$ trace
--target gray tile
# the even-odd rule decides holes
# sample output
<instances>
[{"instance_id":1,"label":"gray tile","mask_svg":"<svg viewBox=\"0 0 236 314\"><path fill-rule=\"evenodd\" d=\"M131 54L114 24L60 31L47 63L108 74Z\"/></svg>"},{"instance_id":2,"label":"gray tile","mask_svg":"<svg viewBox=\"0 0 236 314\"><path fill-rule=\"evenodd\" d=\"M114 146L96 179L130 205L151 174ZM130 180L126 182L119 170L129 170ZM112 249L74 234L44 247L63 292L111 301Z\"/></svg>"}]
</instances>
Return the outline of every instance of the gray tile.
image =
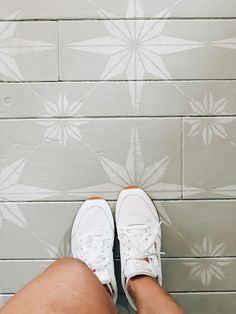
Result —
<instances>
[{"instance_id":1,"label":"gray tile","mask_svg":"<svg viewBox=\"0 0 236 314\"><path fill-rule=\"evenodd\" d=\"M124 295L120 295L117 302L117 306L118 314L134 314L135 312L128 303ZM0 307L4 305L14 294L0 294Z\"/></svg>"},{"instance_id":2,"label":"gray tile","mask_svg":"<svg viewBox=\"0 0 236 314\"><path fill-rule=\"evenodd\" d=\"M166 253L165 256L169 257L197 256L201 257L206 256L210 257L217 256L236 256L236 246L235 248L236 237L235 228L236 214L235 210L236 206L236 201L213 201L207 200L205 201L180 201L156 202L156 206L162 216L163 224L162 250Z\"/></svg>"},{"instance_id":3,"label":"gray tile","mask_svg":"<svg viewBox=\"0 0 236 314\"><path fill-rule=\"evenodd\" d=\"M172 0L161 0L157 1L153 0L134 0L127 1L121 0L118 2L114 0L97 0L93 1L77 0L58 0L42 1L42 5L38 8L36 0L24 0L19 3L17 0L7 3L3 0L1 0L0 5L1 7L0 18L7 19L18 19L22 18L33 19L38 18L42 19L47 18L101 18L105 16L126 17L152 17L161 16L164 14L173 17L235 17L236 4L234 0L216 0L207 0L207 4L204 0L193 1L185 0L180 1Z\"/></svg>"},{"instance_id":4,"label":"gray tile","mask_svg":"<svg viewBox=\"0 0 236 314\"><path fill-rule=\"evenodd\" d=\"M0 307L4 305L13 295L14 294L0 294Z\"/></svg>"},{"instance_id":5,"label":"gray tile","mask_svg":"<svg viewBox=\"0 0 236 314\"><path fill-rule=\"evenodd\" d=\"M171 292L190 291L230 291L235 288L236 280L236 261L232 258L222 258L198 259L163 259L162 265L163 269L164 287ZM39 274L53 261L49 260L43 260L39 261L35 260L25 260L9 261L0 261L0 274L1 280L0 287L1 293L14 293ZM119 273L119 269L117 269L117 274ZM120 281L118 285L120 286Z\"/></svg>"},{"instance_id":6,"label":"gray tile","mask_svg":"<svg viewBox=\"0 0 236 314\"><path fill-rule=\"evenodd\" d=\"M236 193L235 177L236 159L236 134L235 130L236 124L236 118L231 118L227 117L221 118L216 117L214 118L184 118L184 156L183 154L184 165L183 173L184 179L184 198L228 198L235 197Z\"/></svg>"},{"instance_id":7,"label":"gray tile","mask_svg":"<svg viewBox=\"0 0 236 314\"><path fill-rule=\"evenodd\" d=\"M236 310L236 292L216 292L214 293L199 293L177 294L179 293L172 294L173 298L185 309L186 313L191 314L197 314L201 313L208 314L220 314L225 313L230 314L234 314Z\"/></svg>"},{"instance_id":8,"label":"gray tile","mask_svg":"<svg viewBox=\"0 0 236 314\"><path fill-rule=\"evenodd\" d=\"M23 287L37 276L53 262L50 260L44 261L28 260L22 261L18 261L0 261L0 276L1 280L0 285L0 290L2 294L7 293L14 293Z\"/></svg>"},{"instance_id":9,"label":"gray tile","mask_svg":"<svg viewBox=\"0 0 236 314\"><path fill-rule=\"evenodd\" d=\"M236 292L215 292L211 293L203 292L201 293L173 293L171 294L177 303L181 305L188 314L197 314L201 313L208 314L221 314L224 312L228 314L234 314L236 307ZM120 295L119 297L117 306L119 314L134 314L135 312L128 303L124 295ZM12 295L2 294L0 297L0 306L4 304Z\"/></svg>"},{"instance_id":10,"label":"gray tile","mask_svg":"<svg viewBox=\"0 0 236 314\"><path fill-rule=\"evenodd\" d=\"M3 173L3 181L0 196L1 200L34 200L45 199L78 200L86 198L92 194L99 194L108 199L116 199L119 191L125 186L132 184L140 185L154 198L181 198L181 159L180 152L181 128L180 119L145 119L62 119L20 120L1 120L0 125L0 146L2 150L0 164L0 169L5 169ZM13 180L13 184L9 188L6 180ZM10 177L5 178L7 173L11 173Z\"/></svg>"},{"instance_id":11,"label":"gray tile","mask_svg":"<svg viewBox=\"0 0 236 314\"><path fill-rule=\"evenodd\" d=\"M57 22L0 22L0 80L15 81L24 81L39 80L44 81L57 80L58 72L57 63L58 65L57 32Z\"/></svg>"},{"instance_id":12,"label":"gray tile","mask_svg":"<svg viewBox=\"0 0 236 314\"><path fill-rule=\"evenodd\" d=\"M195 256L204 257L236 256L236 250L235 243L236 239L235 230L235 201L168 201L160 202L156 201L155 205L161 216L163 222L162 227L162 249L165 253L164 257L191 257ZM56 203L38 202L30 203L4 203L0 204L0 216L3 217L0 230L0 258L14 259L35 258L55 258L70 255L70 233L73 220L82 202L54 202ZM119 257L119 253L117 249L119 243L116 243L115 257ZM110 202L113 212L115 208L115 202Z\"/></svg>"},{"instance_id":13,"label":"gray tile","mask_svg":"<svg viewBox=\"0 0 236 314\"><path fill-rule=\"evenodd\" d=\"M201 115L205 116L212 115L231 115L236 113L236 109L235 105L236 99L236 81L171 81L167 82L163 81L144 81L142 82L70 82L64 83L60 82L54 83L4 83L0 84L0 116L5 118L16 117L69 116L115 116L162 116L171 115L175 116L186 115Z\"/></svg>"},{"instance_id":14,"label":"gray tile","mask_svg":"<svg viewBox=\"0 0 236 314\"><path fill-rule=\"evenodd\" d=\"M235 289L236 279L236 264L234 258L195 258L197 259L189 258L183 259L177 258L179 259L164 259L162 263L163 269L163 286L169 291L175 292L186 291L230 291Z\"/></svg>"},{"instance_id":15,"label":"gray tile","mask_svg":"<svg viewBox=\"0 0 236 314\"><path fill-rule=\"evenodd\" d=\"M35 203L6 203L0 204L0 216L3 217L0 230L0 245L1 249L0 254L0 259L27 259L32 258L37 259L55 258L70 255L71 226L78 209L82 203L68 203L45 203L33 202Z\"/></svg>"},{"instance_id":16,"label":"gray tile","mask_svg":"<svg viewBox=\"0 0 236 314\"><path fill-rule=\"evenodd\" d=\"M177 2L173 0L172 3L174 2L175 4L172 8L170 12L174 12L173 13L169 13L174 16L195 17L230 17L235 17L235 15L236 3L232 0L210 0L204 1L206 0L190 1L189 0L177 1ZM155 1L151 0L156 6L159 1ZM165 3L165 0L162 0L162 3ZM150 15L152 14L150 11Z\"/></svg>"},{"instance_id":17,"label":"gray tile","mask_svg":"<svg viewBox=\"0 0 236 314\"><path fill-rule=\"evenodd\" d=\"M171 293L176 292L189 292L230 291L235 290L236 277L235 273L236 267L235 258L166 258L162 257L162 267L163 287ZM115 265L117 282L119 293L124 293L122 289L120 280L121 276L120 265L120 261L116 259Z\"/></svg>"},{"instance_id":18,"label":"gray tile","mask_svg":"<svg viewBox=\"0 0 236 314\"><path fill-rule=\"evenodd\" d=\"M59 23L60 35L60 79L65 80L122 80L127 79L131 80L154 79L228 79L236 77L233 65L235 61L235 52L236 20L160 20L156 21L150 20L107 20L105 21L64 21Z\"/></svg>"}]
</instances>

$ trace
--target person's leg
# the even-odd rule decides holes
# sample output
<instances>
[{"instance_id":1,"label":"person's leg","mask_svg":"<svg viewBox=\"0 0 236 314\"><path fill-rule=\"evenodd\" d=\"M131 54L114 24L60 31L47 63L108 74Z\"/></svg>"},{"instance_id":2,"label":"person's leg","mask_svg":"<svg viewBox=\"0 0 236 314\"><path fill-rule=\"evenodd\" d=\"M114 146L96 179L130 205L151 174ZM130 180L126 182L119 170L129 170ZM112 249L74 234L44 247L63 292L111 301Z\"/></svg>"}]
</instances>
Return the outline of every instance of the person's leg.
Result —
<instances>
[{"instance_id":1,"label":"person's leg","mask_svg":"<svg viewBox=\"0 0 236 314\"><path fill-rule=\"evenodd\" d=\"M147 276L137 276L130 279L128 283L128 290L131 295L135 301L138 310L138 314L186 314L175 302L164 288L162 288L159 284L154 278Z\"/></svg>"},{"instance_id":2,"label":"person's leg","mask_svg":"<svg viewBox=\"0 0 236 314\"><path fill-rule=\"evenodd\" d=\"M84 314L94 313L109 314L116 313L116 308L111 296L108 293L100 281L88 267L85 263L78 259L74 258L64 258L55 262L51 265L40 275L8 301L1 311L1 314L79 314L77 313Z\"/></svg>"},{"instance_id":3,"label":"person's leg","mask_svg":"<svg viewBox=\"0 0 236 314\"><path fill-rule=\"evenodd\" d=\"M106 201L98 197L94 197L83 203L76 216L72 228L71 243L71 247L73 258L62 259L56 262L12 298L4 308L2 314L79 314L91 314L95 313L108 314L116 313L115 304L117 297L117 288L114 270L113 252L114 232L114 223L112 214L109 206Z\"/></svg>"},{"instance_id":4,"label":"person's leg","mask_svg":"<svg viewBox=\"0 0 236 314\"><path fill-rule=\"evenodd\" d=\"M142 190L133 186L127 188L121 192L118 198L116 206L116 221L118 236L120 244L121 270L122 285L128 300L132 307L142 314L185 314L181 309L161 286L162 282L161 256L161 224L159 216L153 203L147 194Z\"/></svg>"}]
</instances>

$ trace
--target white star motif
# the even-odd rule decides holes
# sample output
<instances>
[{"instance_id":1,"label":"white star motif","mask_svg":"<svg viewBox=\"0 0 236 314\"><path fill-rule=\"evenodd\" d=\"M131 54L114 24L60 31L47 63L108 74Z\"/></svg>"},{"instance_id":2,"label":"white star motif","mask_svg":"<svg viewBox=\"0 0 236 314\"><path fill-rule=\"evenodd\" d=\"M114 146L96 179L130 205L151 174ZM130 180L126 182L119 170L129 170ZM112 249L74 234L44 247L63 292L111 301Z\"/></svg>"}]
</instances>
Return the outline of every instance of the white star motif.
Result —
<instances>
[{"instance_id":1,"label":"white star motif","mask_svg":"<svg viewBox=\"0 0 236 314\"><path fill-rule=\"evenodd\" d=\"M209 286L214 278L220 280L225 279L225 276L221 268L227 265L231 264L231 261L212 259L205 259L203 260L199 259L199 261L187 261L183 263L191 268L189 276L192 279L200 279L202 284L205 286ZM203 241L202 245L194 244L191 250L194 256L200 256L207 257L222 256L225 250L225 244L221 243L214 246L211 238L205 237Z\"/></svg>"},{"instance_id":2,"label":"white star motif","mask_svg":"<svg viewBox=\"0 0 236 314\"><path fill-rule=\"evenodd\" d=\"M213 46L225 48L230 49L236 49L236 37L234 38L229 38L222 40L212 42L212 44Z\"/></svg>"},{"instance_id":3,"label":"white star motif","mask_svg":"<svg viewBox=\"0 0 236 314\"><path fill-rule=\"evenodd\" d=\"M78 101L76 101L70 104L65 94L61 93L58 98L57 104L50 101L45 101L44 104L47 114L43 117L56 117L56 119L40 121L39 124L46 126L47 129L44 135L46 139L51 141L55 140L59 142L62 147L66 147L69 137L73 138L78 141L82 140L81 139L81 134L79 130L78 126L82 124L87 123L87 121L78 121L74 119L68 119L68 117L72 117L79 116L79 112L81 105ZM58 119L59 118L63 118L66 117L65 119Z\"/></svg>"},{"instance_id":4,"label":"white star motif","mask_svg":"<svg viewBox=\"0 0 236 314\"><path fill-rule=\"evenodd\" d=\"M10 21L6 22L1 22L0 25L0 73L5 76L11 78L15 80L23 80L22 74L15 60L14 56L35 52L51 49L53 45L49 43L38 41L28 40L20 38L15 37L14 35L16 31L19 24L18 22L13 22ZM13 19L19 17L18 13L17 13L7 17Z\"/></svg>"},{"instance_id":5,"label":"white star motif","mask_svg":"<svg viewBox=\"0 0 236 314\"><path fill-rule=\"evenodd\" d=\"M109 35L102 37L69 44L68 48L105 55L109 57L108 61L100 77L101 80L109 80L122 73L125 73L128 80L140 80L137 82L129 82L130 93L134 108L138 107L140 100L142 87L143 83L140 81L144 79L146 73L150 73L156 78L166 79L172 77L171 76L162 59L162 55L188 50L201 47L201 43L184 39L165 36L162 32L168 20L104 20L103 22ZM131 16L132 12L139 8L139 14L143 15L141 5L138 0L135 2L130 0L128 5L127 16ZM113 17L110 13L100 10L100 14L112 19ZM169 10L164 10L162 16L169 17Z\"/></svg>"},{"instance_id":6,"label":"white star motif","mask_svg":"<svg viewBox=\"0 0 236 314\"><path fill-rule=\"evenodd\" d=\"M23 214L18 204L6 202L7 201L22 201L37 200L46 198L57 194L57 192L48 189L31 186L19 183L20 178L24 169L26 165L26 159L21 159L6 167L0 171L0 200L4 202L0 204L0 229L3 221L9 221L19 227L25 229L45 247L50 255L53 256L53 247L40 238L30 227Z\"/></svg>"},{"instance_id":7,"label":"white star motif","mask_svg":"<svg viewBox=\"0 0 236 314\"><path fill-rule=\"evenodd\" d=\"M98 193L104 195L108 198L122 189L126 186L131 185L135 185L140 187L151 194L153 198L159 198L164 196L173 197L179 197L181 187L175 184L166 183L162 182L162 178L168 166L170 159L168 155L159 160L146 166L143 160L141 147L137 128L132 130L129 149L125 167L105 157L100 157L100 161L110 181L111 182L96 186L92 186L69 192L69 194L91 196L91 193Z\"/></svg>"},{"instance_id":8,"label":"white star motif","mask_svg":"<svg viewBox=\"0 0 236 314\"><path fill-rule=\"evenodd\" d=\"M1 170L0 175L0 200L4 201L23 200L27 200L42 199L57 194L56 192L47 189L36 187L31 186L18 183L21 175L26 164L26 159L21 159L8 166Z\"/></svg>"},{"instance_id":9,"label":"white star motif","mask_svg":"<svg viewBox=\"0 0 236 314\"><path fill-rule=\"evenodd\" d=\"M199 119L195 118L185 120L192 126L187 136L194 137L200 134L202 137L205 146L209 146L212 142L213 136L217 136L224 139L228 137L227 133L223 125L231 122L234 119L229 117L225 118L220 117L210 118L200 118ZM202 101L192 99L190 103L193 111L193 114L205 116L225 115L226 113L225 108L227 104L227 100L225 97L218 100L214 100L211 90L207 93L206 93Z\"/></svg>"}]
</instances>

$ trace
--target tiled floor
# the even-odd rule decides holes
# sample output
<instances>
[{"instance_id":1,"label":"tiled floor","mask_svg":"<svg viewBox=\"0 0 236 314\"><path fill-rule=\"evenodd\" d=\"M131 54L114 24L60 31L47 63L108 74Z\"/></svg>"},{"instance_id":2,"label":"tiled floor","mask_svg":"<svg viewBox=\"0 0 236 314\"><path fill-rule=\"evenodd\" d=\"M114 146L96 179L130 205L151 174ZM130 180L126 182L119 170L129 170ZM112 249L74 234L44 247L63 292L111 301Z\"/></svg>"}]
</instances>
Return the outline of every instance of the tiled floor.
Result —
<instances>
[{"instance_id":1,"label":"tiled floor","mask_svg":"<svg viewBox=\"0 0 236 314\"><path fill-rule=\"evenodd\" d=\"M135 184L144 188L155 201L163 221L163 269L164 285L189 314L232 314L236 312L236 69L236 0L119 0L54 0L37 2L30 0L8 2L0 0L0 225L0 303L4 303L11 295L58 257L70 254L70 227L76 212L84 199L93 194L99 194L109 200L113 210L117 195L124 185ZM120 313L132 313L121 294L119 305ZM116 248L116 263L119 267L119 256Z\"/></svg>"}]
</instances>

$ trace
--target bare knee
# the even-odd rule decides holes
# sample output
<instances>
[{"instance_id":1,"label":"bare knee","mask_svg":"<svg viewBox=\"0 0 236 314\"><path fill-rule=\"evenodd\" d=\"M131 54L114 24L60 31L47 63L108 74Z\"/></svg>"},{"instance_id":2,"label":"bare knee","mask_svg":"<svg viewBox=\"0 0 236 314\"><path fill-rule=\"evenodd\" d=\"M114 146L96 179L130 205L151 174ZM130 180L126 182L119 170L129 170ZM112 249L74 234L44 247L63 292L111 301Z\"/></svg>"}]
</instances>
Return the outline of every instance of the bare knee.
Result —
<instances>
[{"instance_id":1,"label":"bare knee","mask_svg":"<svg viewBox=\"0 0 236 314\"><path fill-rule=\"evenodd\" d=\"M69 257L65 257L60 259L59 259L53 263L46 269L44 273L55 273L60 274L60 277L66 277L71 278L71 280L78 278L78 276L84 276L85 274L92 273L91 271L85 263L81 260L76 258Z\"/></svg>"},{"instance_id":2,"label":"bare knee","mask_svg":"<svg viewBox=\"0 0 236 314\"><path fill-rule=\"evenodd\" d=\"M50 265L49 268L54 267L63 267L65 266L69 268L84 268L84 267L88 268L85 262L77 258L69 257L64 257L59 259Z\"/></svg>"},{"instance_id":3,"label":"bare knee","mask_svg":"<svg viewBox=\"0 0 236 314\"><path fill-rule=\"evenodd\" d=\"M74 258L61 258L49 266L42 275L44 284L48 289L49 285L49 281L50 279L51 286L56 292L52 299L59 300L61 295L61 300L68 299L70 304L76 304L81 306L81 304L100 304L102 299L106 306L112 307L112 311L109 311L109 313L115 313L114 306L111 297L108 298L108 294L97 277L89 268L84 262L78 259ZM88 295L92 296L92 300L88 299Z\"/></svg>"}]
</instances>

